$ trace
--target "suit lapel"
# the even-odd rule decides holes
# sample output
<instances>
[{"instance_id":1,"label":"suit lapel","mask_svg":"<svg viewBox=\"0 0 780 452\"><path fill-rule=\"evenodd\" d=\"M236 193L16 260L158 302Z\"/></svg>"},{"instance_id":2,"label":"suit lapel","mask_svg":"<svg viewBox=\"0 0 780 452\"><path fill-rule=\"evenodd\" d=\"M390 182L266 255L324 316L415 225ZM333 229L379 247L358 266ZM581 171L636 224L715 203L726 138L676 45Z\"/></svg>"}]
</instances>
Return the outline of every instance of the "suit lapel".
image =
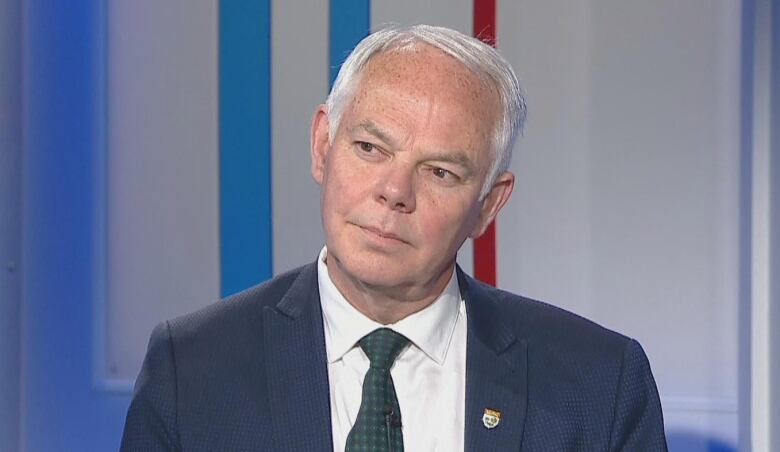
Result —
<instances>
[{"instance_id":1,"label":"suit lapel","mask_svg":"<svg viewBox=\"0 0 780 452\"><path fill-rule=\"evenodd\" d=\"M527 342L518 338L504 323L495 298L487 290L458 270L458 276L461 292L465 298L468 318L466 380L465 451L489 451L519 450L522 441L527 405ZM498 423L492 428L488 428L491 412L485 420L486 409L500 412Z\"/></svg>"},{"instance_id":2,"label":"suit lapel","mask_svg":"<svg viewBox=\"0 0 780 452\"><path fill-rule=\"evenodd\" d=\"M267 363L269 397L275 441L275 450L296 451L332 451L332 446L329 390L324 336L317 280L317 268L315 264L305 266L280 302L274 307L266 307L264 314L264 351Z\"/></svg>"},{"instance_id":3,"label":"suit lapel","mask_svg":"<svg viewBox=\"0 0 780 452\"><path fill-rule=\"evenodd\" d=\"M304 268L280 302L274 307L266 307L264 314L264 353L267 363L269 397L276 449L290 451L332 451L330 401L324 335L318 290L316 264ZM465 451L490 451L518 450L522 440L527 404L527 343L517 338L503 322L494 297L458 269L459 284L466 303L468 318L465 432ZM486 408L500 412L500 420L494 428L485 427L483 419Z\"/></svg>"}]
</instances>

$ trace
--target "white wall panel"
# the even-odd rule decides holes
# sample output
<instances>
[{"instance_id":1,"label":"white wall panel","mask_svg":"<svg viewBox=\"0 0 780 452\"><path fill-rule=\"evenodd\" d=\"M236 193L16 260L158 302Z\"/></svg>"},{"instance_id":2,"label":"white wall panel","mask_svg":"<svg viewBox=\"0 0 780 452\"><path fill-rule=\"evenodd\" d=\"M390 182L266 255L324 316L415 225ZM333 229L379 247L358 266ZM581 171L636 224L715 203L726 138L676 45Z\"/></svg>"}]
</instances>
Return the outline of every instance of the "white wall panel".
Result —
<instances>
[{"instance_id":1,"label":"white wall panel","mask_svg":"<svg viewBox=\"0 0 780 452\"><path fill-rule=\"evenodd\" d=\"M500 272L499 285L526 295L551 301L571 307L586 315L590 313L591 260L591 209L589 195L591 157L588 151L591 96L591 10L588 2L526 1L522 2L501 2L498 14L498 47L513 65L527 92L529 115L526 135L516 145L512 168L518 178L513 197L500 216L497 252Z\"/></svg>"},{"instance_id":2,"label":"white wall panel","mask_svg":"<svg viewBox=\"0 0 780 452\"><path fill-rule=\"evenodd\" d=\"M98 373L109 380L131 381L137 376L151 330L159 321L192 311L219 298L218 173L218 109L217 1L108 1L108 40L107 227L107 280L105 313L105 354L98 352L97 359L106 358Z\"/></svg>"},{"instance_id":3,"label":"white wall panel","mask_svg":"<svg viewBox=\"0 0 780 452\"><path fill-rule=\"evenodd\" d=\"M613 1L572 2L568 1L500 2L498 44L523 78L529 95L528 135L520 143L513 167L518 177L517 196L505 211L499 225L499 285L573 310L640 340L649 354L666 408L669 432L713 434L729 443L737 444L737 371L739 272L740 6L738 2L699 0L683 2L665 1L644 3ZM726 404L733 409L711 409Z\"/></svg>"},{"instance_id":4,"label":"white wall panel","mask_svg":"<svg viewBox=\"0 0 780 452\"><path fill-rule=\"evenodd\" d=\"M329 17L328 2L318 1L293 2L278 0L272 2L272 120L273 266L274 274L282 273L292 268L314 261L324 242L320 213L320 191L310 174L310 124L316 107L325 101L329 89L328 31Z\"/></svg>"}]
</instances>

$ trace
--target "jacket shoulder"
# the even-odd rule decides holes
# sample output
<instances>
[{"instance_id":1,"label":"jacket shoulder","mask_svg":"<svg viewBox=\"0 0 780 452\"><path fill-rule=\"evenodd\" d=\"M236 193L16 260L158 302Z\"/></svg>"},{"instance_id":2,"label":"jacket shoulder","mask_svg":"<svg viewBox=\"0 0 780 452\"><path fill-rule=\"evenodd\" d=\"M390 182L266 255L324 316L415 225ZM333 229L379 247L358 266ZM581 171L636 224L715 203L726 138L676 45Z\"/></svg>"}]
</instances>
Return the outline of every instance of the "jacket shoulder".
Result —
<instances>
[{"instance_id":1,"label":"jacket shoulder","mask_svg":"<svg viewBox=\"0 0 780 452\"><path fill-rule=\"evenodd\" d=\"M504 324L519 338L524 338L534 345L580 353L587 352L601 354L610 351L621 355L628 344L632 339L584 317L554 305L486 285L476 280L469 280L472 289L480 294L492 304L494 309L498 312Z\"/></svg>"},{"instance_id":2,"label":"jacket shoulder","mask_svg":"<svg viewBox=\"0 0 780 452\"><path fill-rule=\"evenodd\" d=\"M240 327L258 328L262 321L263 311L267 308L273 309L282 299L296 280L308 266L304 266L289 271L262 283L222 299L206 307L194 312L172 319L168 321L171 336L176 342L201 339L213 341L231 334L246 331Z\"/></svg>"},{"instance_id":3,"label":"jacket shoulder","mask_svg":"<svg viewBox=\"0 0 780 452\"><path fill-rule=\"evenodd\" d=\"M597 449L602 450L666 450L660 401L648 359L637 341L559 307L501 290L470 280L469 292L478 294L475 301L486 304L501 328L507 329L525 346L528 410L524 444L529 450Z\"/></svg>"},{"instance_id":4,"label":"jacket shoulder","mask_svg":"<svg viewBox=\"0 0 780 452\"><path fill-rule=\"evenodd\" d=\"M265 350L264 313L277 307L297 281L302 285L317 284L310 267L304 266L217 302L203 309L159 324L152 334L143 366L136 383L134 396L128 412L121 450L249 450L251 444L266 444L270 442L270 414L266 385ZM238 425L250 425L252 428L230 429Z\"/></svg>"}]
</instances>

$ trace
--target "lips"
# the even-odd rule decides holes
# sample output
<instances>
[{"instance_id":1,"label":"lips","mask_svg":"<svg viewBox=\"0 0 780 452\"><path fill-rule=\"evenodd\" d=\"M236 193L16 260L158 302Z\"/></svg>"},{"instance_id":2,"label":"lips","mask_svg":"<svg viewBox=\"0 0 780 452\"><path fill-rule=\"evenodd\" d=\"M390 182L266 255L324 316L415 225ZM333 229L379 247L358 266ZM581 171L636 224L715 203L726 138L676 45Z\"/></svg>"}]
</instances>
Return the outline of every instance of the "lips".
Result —
<instances>
[{"instance_id":1,"label":"lips","mask_svg":"<svg viewBox=\"0 0 780 452\"><path fill-rule=\"evenodd\" d=\"M393 233L394 232L387 231L377 227L369 226L355 225L364 231L379 238L389 240L397 241L403 243L408 244L408 242L399 236Z\"/></svg>"}]
</instances>

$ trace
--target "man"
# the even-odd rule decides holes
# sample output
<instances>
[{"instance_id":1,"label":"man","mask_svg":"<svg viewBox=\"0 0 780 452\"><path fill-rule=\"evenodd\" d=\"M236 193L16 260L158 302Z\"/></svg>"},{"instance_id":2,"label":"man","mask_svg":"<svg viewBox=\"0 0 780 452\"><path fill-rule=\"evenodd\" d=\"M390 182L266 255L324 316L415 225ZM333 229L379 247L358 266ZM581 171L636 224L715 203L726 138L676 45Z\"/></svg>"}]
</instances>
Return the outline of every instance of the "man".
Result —
<instances>
[{"instance_id":1,"label":"man","mask_svg":"<svg viewBox=\"0 0 780 452\"><path fill-rule=\"evenodd\" d=\"M194 314L162 324L155 329L128 415L122 445L123 450L448 451L666 450L660 403L647 359L638 343L560 309L488 287L459 272L454 259L465 238L480 236L510 197L515 177L507 171L512 145L525 120L525 102L513 70L492 48L455 31L426 25L403 29L388 28L363 39L344 64L325 105L316 109L311 132L312 175L322 188L321 207L326 244L315 263L299 268Z\"/></svg>"}]
</instances>

